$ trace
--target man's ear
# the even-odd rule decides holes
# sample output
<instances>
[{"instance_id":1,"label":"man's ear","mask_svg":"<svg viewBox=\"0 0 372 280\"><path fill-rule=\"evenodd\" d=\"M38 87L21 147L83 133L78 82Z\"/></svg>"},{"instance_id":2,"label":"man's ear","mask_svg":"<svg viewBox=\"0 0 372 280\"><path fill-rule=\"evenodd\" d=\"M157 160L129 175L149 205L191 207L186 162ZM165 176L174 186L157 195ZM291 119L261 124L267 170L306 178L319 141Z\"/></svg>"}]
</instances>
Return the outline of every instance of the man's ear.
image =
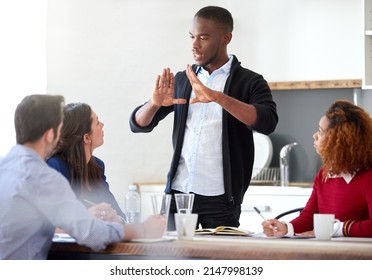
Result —
<instances>
[{"instance_id":1,"label":"man's ear","mask_svg":"<svg viewBox=\"0 0 372 280\"><path fill-rule=\"evenodd\" d=\"M53 143L54 139L55 139L55 135L54 130L55 129L51 128L47 130L44 135L45 135L45 138L48 143Z\"/></svg>"},{"instance_id":2,"label":"man's ear","mask_svg":"<svg viewBox=\"0 0 372 280\"><path fill-rule=\"evenodd\" d=\"M232 32L229 32L225 34L224 39L225 44L227 45L231 42L232 36Z\"/></svg>"}]
</instances>

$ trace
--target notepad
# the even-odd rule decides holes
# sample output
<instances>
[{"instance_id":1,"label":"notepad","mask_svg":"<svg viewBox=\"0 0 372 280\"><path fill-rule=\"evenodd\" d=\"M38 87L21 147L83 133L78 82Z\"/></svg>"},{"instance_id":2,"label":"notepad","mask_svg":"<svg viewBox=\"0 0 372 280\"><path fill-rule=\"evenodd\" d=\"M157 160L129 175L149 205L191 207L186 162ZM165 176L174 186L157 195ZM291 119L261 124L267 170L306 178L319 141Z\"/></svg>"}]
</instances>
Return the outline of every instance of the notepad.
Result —
<instances>
[{"instance_id":1,"label":"notepad","mask_svg":"<svg viewBox=\"0 0 372 280\"><path fill-rule=\"evenodd\" d=\"M229 235L248 236L253 236L254 232L247 230L241 229L236 227L226 226L219 226L215 228L208 228L198 229L195 231L195 235Z\"/></svg>"},{"instance_id":2,"label":"notepad","mask_svg":"<svg viewBox=\"0 0 372 280\"><path fill-rule=\"evenodd\" d=\"M172 237L164 237L162 238L139 238L130 240L129 242L140 243L153 243L164 242L168 242L176 240L178 238Z\"/></svg>"},{"instance_id":3,"label":"notepad","mask_svg":"<svg viewBox=\"0 0 372 280\"><path fill-rule=\"evenodd\" d=\"M272 239L279 239L283 238L294 239L311 239L316 237L314 236L296 235L289 236L289 235L272 236L268 236L262 232L261 232L253 234L253 237L261 238Z\"/></svg>"},{"instance_id":4,"label":"notepad","mask_svg":"<svg viewBox=\"0 0 372 280\"><path fill-rule=\"evenodd\" d=\"M55 233L53 237L53 242L57 242L70 243L75 243L76 241L75 239L68 234L64 233Z\"/></svg>"}]
</instances>

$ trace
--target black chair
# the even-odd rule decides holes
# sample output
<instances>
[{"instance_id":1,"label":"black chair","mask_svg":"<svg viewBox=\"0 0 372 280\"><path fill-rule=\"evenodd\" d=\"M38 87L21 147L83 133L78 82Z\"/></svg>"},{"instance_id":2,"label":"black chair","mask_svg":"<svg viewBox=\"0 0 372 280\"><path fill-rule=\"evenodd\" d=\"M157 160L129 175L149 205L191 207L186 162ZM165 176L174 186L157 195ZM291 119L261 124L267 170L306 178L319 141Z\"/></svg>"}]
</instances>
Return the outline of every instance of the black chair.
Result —
<instances>
[{"instance_id":1,"label":"black chair","mask_svg":"<svg viewBox=\"0 0 372 280\"><path fill-rule=\"evenodd\" d=\"M292 209L284 212L276 216L274 219L279 219L283 217L284 216L297 212L301 212L304 208L305 207L301 207L293 209Z\"/></svg>"}]
</instances>

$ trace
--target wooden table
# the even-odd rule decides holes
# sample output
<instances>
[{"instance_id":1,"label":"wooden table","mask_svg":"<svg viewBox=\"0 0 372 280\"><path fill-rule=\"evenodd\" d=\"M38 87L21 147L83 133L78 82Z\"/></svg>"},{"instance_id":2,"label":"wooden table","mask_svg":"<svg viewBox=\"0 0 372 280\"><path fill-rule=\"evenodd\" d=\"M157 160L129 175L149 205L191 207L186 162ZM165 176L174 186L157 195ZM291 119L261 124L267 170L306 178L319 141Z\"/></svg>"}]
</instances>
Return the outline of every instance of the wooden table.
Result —
<instances>
[{"instance_id":1,"label":"wooden table","mask_svg":"<svg viewBox=\"0 0 372 280\"><path fill-rule=\"evenodd\" d=\"M190 241L172 240L157 242L126 242L116 243L109 246L104 251L96 252L75 243L67 243L53 242L48 259L221 259L225 260L229 259L264 260L302 260L341 259L345 260L360 259L372 259L372 238L334 238L329 241L320 241L313 239L265 238L247 237L206 236L202 236Z\"/></svg>"}]
</instances>

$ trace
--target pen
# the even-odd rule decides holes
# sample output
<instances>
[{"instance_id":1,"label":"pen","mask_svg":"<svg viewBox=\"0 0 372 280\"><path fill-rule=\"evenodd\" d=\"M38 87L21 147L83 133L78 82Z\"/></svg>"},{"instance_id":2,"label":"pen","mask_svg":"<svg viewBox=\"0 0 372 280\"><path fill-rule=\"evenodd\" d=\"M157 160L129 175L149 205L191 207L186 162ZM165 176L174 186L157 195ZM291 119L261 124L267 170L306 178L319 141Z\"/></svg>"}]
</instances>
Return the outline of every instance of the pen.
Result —
<instances>
[{"instance_id":1,"label":"pen","mask_svg":"<svg viewBox=\"0 0 372 280\"><path fill-rule=\"evenodd\" d=\"M124 217L120 216L119 217L126 225L128 222L127 218L125 215ZM82 200L92 206L96 205L96 204L89 200L85 199Z\"/></svg>"},{"instance_id":2,"label":"pen","mask_svg":"<svg viewBox=\"0 0 372 280\"><path fill-rule=\"evenodd\" d=\"M96 205L96 204L86 199L84 199L82 200L92 206Z\"/></svg>"},{"instance_id":3,"label":"pen","mask_svg":"<svg viewBox=\"0 0 372 280\"><path fill-rule=\"evenodd\" d=\"M258 214L259 215L263 218L262 219L266 221L266 219L256 207L253 207L253 208Z\"/></svg>"},{"instance_id":4,"label":"pen","mask_svg":"<svg viewBox=\"0 0 372 280\"><path fill-rule=\"evenodd\" d=\"M264 221L268 221L267 220L256 207L253 207L253 208L257 213L257 214L261 216ZM273 227L271 224L270 227L273 231L277 231L277 227Z\"/></svg>"}]
</instances>

